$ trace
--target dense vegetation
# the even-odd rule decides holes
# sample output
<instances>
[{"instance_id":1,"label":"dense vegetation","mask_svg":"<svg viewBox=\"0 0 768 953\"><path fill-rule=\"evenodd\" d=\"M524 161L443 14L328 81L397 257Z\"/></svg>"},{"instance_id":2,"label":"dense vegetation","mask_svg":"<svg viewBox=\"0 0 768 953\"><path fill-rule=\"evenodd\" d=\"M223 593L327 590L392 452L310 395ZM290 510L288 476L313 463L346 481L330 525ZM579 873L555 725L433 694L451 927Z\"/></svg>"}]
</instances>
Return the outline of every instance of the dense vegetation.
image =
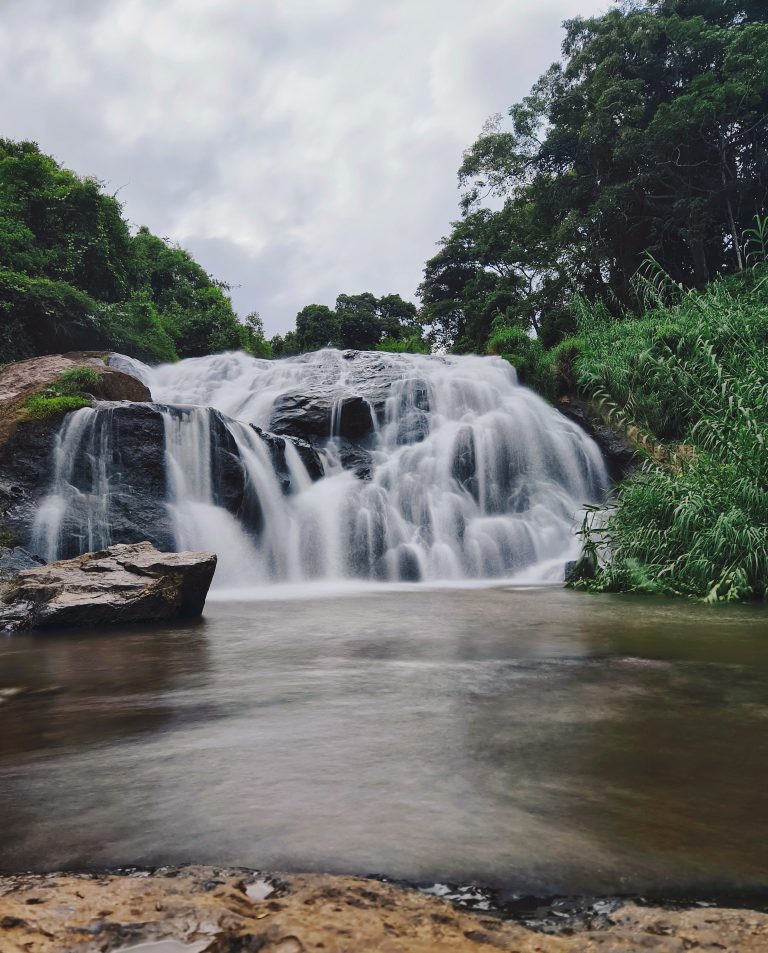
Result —
<instances>
[{"instance_id":1,"label":"dense vegetation","mask_svg":"<svg viewBox=\"0 0 768 953\"><path fill-rule=\"evenodd\" d=\"M512 328L533 332L549 347L576 328L575 300L582 298L598 303L615 318L638 307L631 280L649 252L672 278L686 287L702 288L715 276L742 270L746 266L742 235L768 200L768 6L761 0L630 0L596 18L577 18L565 23L564 62L553 65L523 101L512 106L506 123L498 116L466 153L459 177L465 189L462 215L427 266L420 292L425 323L431 324L434 342L458 351L484 351L496 332Z\"/></svg>"},{"instance_id":2,"label":"dense vegetation","mask_svg":"<svg viewBox=\"0 0 768 953\"><path fill-rule=\"evenodd\" d=\"M269 353L257 315L242 325L234 313L224 285L213 280L183 249L173 246L142 228L132 235L117 198L106 194L94 178L82 178L63 168L32 143L0 140L0 363L55 351L112 348L151 361L164 361L242 347L258 354Z\"/></svg>"},{"instance_id":3,"label":"dense vegetation","mask_svg":"<svg viewBox=\"0 0 768 953\"><path fill-rule=\"evenodd\" d=\"M571 371L583 393L593 396L616 427L636 428L635 437L647 458L644 466L619 488L615 510L595 513L585 524L585 556L580 567L581 585L595 589L669 592L721 600L765 598L768 593L768 270L765 266L743 275L713 283L704 292L684 291L667 279L650 284L654 306L639 319L632 316L616 322L601 308L585 308L579 322L579 335L570 344Z\"/></svg>"}]
</instances>

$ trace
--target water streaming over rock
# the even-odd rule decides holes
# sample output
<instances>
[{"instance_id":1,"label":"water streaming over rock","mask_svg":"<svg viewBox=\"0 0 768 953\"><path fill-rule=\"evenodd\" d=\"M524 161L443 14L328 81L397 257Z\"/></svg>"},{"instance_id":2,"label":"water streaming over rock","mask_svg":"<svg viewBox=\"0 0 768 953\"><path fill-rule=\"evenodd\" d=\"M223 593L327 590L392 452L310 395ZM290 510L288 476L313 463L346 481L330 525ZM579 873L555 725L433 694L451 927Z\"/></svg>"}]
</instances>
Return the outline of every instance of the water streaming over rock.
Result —
<instances>
[{"instance_id":1,"label":"water streaming over rock","mask_svg":"<svg viewBox=\"0 0 768 953\"><path fill-rule=\"evenodd\" d=\"M114 357L112 363L142 379L151 389L155 404L103 403L68 416L57 439L51 492L38 511L33 544L48 559L119 542L148 537L164 548L210 548L220 555L217 586L248 587L277 582L356 579L421 581L519 577L535 581L561 579L564 563L579 550L573 531L583 505L602 496L608 483L600 451L586 434L517 381L511 365L498 358L401 355L327 350L282 361L262 361L237 352L150 368L128 358Z\"/></svg>"}]
</instances>

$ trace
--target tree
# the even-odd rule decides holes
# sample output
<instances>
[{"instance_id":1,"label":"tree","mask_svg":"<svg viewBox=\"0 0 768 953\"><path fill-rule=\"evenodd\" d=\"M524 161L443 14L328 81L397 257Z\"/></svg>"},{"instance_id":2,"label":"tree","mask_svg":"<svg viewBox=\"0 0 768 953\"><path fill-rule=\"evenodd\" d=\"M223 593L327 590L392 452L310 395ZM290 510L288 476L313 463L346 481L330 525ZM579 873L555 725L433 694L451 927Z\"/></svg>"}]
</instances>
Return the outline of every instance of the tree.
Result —
<instances>
[{"instance_id":1,"label":"tree","mask_svg":"<svg viewBox=\"0 0 768 953\"><path fill-rule=\"evenodd\" d=\"M258 312L254 311L248 314L244 320L242 336L243 342L243 349L253 356L268 359L274 356L272 344L265 338L263 322Z\"/></svg>"},{"instance_id":2,"label":"tree","mask_svg":"<svg viewBox=\"0 0 768 953\"><path fill-rule=\"evenodd\" d=\"M35 143L0 140L0 311L4 319L1 360L11 360L62 348L116 348L146 360L168 360L246 346L268 350L268 344L239 323L223 284L214 280L186 251L155 236L144 227L132 236L119 203L94 177L81 178L41 152Z\"/></svg>"},{"instance_id":3,"label":"tree","mask_svg":"<svg viewBox=\"0 0 768 953\"><path fill-rule=\"evenodd\" d=\"M272 341L275 355L289 355L328 347L365 350L375 349L382 340L398 341L407 337L421 339L421 326L416 306L395 294L386 295L378 300L370 291L355 295L341 294L337 297L334 310L319 304L308 305L299 312L296 319L296 330Z\"/></svg>"},{"instance_id":4,"label":"tree","mask_svg":"<svg viewBox=\"0 0 768 953\"><path fill-rule=\"evenodd\" d=\"M339 329L338 343L340 347L363 350L373 349L383 335L378 312L378 301L372 293L363 293L356 295L348 295L342 294L337 297L335 311Z\"/></svg>"},{"instance_id":5,"label":"tree","mask_svg":"<svg viewBox=\"0 0 768 953\"><path fill-rule=\"evenodd\" d=\"M593 18L577 18L566 22L562 62L551 67L521 102L510 107L508 127L495 118L467 152L459 173L464 189L463 216L427 265L420 293L436 341L460 349L482 349L492 320L502 318L534 330L551 343L572 323L571 302L575 294L597 299L616 315L635 304L632 280L647 251L683 286L701 286L714 275L743 268L742 233L768 199L768 15L764 4L741 0L637 0Z\"/></svg>"},{"instance_id":6,"label":"tree","mask_svg":"<svg viewBox=\"0 0 768 953\"><path fill-rule=\"evenodd\" d=\"M337 346L339 335L339 323L336 313L325 305L311 304L306 306L297 314L295 336L300 351L312 351L331 346Z\"/></svg>"}]
</instances>

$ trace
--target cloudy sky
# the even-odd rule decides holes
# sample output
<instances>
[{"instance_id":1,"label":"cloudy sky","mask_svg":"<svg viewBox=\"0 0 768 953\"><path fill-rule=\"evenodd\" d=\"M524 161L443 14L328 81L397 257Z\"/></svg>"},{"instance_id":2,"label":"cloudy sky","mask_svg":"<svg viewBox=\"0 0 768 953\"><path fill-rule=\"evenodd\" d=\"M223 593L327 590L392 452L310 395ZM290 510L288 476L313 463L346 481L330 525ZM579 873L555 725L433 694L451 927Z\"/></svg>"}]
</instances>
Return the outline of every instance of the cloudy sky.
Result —
<instances>
[{"instance_id":1,"label":"cloudy sky","mask_svg":"<svg viewBox=\"0 0 768 953\"><path fill-rule=\"evenodd\" d=\"M457 213L456 173L462 154L488 118L520 98L559 52L562 19L604 11L611 0L0 0L0 136L31 139L77 173L95 175L120 196L128 219L187 247L210 273L231 283L238 313L259 309L269 334L290 329L298 309L311 302L332 304L338 292L414 295L424 262Z\"/></svg>"}]
</instances>

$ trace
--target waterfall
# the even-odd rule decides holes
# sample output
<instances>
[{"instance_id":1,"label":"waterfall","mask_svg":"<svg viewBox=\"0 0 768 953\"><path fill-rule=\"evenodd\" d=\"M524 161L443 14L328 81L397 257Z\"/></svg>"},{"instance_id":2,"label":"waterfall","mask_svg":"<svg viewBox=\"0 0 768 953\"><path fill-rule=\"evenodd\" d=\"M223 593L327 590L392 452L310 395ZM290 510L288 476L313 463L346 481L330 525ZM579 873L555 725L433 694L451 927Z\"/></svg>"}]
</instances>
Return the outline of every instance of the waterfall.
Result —
<instances>
[{"instance_id":1,"label":"waterfall","mask_svg":"<svg viewBox=\"0 0 768 953\"><path fill-rule=\"evenodd\" d=\"M583 431L518 382L513 368L500 358L406 355L327 350L280 361L265 361L234 352L151 368L119 355L112 362L148 384L156 404L103 403L68 415L56 441L52 489L37 513L33 544L48 559L135 538L149 538L164 548L209 548L220 555L216 586L230 588L312 580L439 581L514 577L531 581L562 580L564 563L579 552L574 530L585 504L600 500L608 484L600 450Z\"/></svg>"}]
</instances>

